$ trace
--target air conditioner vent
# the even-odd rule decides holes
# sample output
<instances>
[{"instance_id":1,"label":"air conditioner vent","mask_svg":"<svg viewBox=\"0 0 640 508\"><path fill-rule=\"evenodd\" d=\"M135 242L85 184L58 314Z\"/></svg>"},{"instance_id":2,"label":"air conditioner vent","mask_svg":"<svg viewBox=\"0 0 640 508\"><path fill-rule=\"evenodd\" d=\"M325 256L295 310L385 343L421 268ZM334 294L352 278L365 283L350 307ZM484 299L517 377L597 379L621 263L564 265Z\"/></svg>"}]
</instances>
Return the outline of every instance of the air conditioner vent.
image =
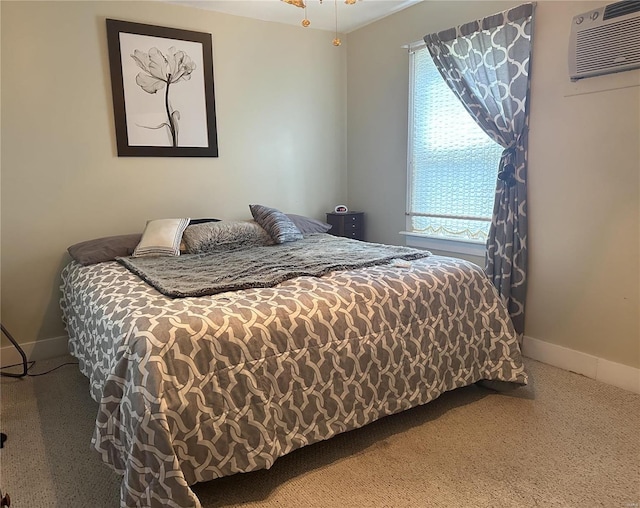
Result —
<instances>
[{"instance_id":1,"label":"air conditioner vent","mask_svg":"<svg viewBox=\"0 0 640 508\"><path fill-rule=\"evenodd\" d=\"M640 0L623 1L604 6L586 13L574 16L572 26L569 51L569 68L570 78L574 81L583 78L640 68Z\"/></svg>"},{"instance_id":2,"label":"air conditioner vent","mask_svg":"<svg viewBox=\"0 0 640 508\"><path fill-rule=\"evenodd\" d=\"M603 20L612 19L621 16L634 13L636 12L640 12L640 0L626 0L618 2L606 6L604 11Z\"/></svg>"}]
</instances>

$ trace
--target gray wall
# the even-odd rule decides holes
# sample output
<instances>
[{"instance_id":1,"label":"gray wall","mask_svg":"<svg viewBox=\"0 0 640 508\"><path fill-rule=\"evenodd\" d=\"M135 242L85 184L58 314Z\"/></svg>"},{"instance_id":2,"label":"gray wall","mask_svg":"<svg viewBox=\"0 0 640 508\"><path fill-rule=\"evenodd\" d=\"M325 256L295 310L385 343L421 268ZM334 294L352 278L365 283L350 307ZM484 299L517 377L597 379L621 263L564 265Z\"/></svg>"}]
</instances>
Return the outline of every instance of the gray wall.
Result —
<instances>
[{"instance_id":1,"label":"gray wall","mask_svg":"<svg viewBox=\"0 0 640 508\"><path fill-rule=\"evenodd\" d=\"M168 217L192 217L251 218L247 204L256 202L323 219L324 213L346 197L346 52L328 44L326 32L254 20L158 2L1 2L2 90L2 179L1 200L2 322L22 344L65 335L59 311L59 272L68 259L65 252L69 245L96 237L142 231L148 219ZM212 33L213 39L214 67L219 149L219 158L128 158L116 156L113 114L104 21L106 17Z\"/></svg>"},{"instance_id":2,"label":"gray wall","mask_svg":"<svg viewBox=\"0 0 640 508\"><path fill-rule=\"evenodd\" d=\"M422 35L505 9L520 2L424 2L349 34L339 50L327 43L327 33L154 2L94 2L1 2L2 140L1 236L2 321L23 344L64 335L58 304L59 273L69 244L100 236L141 231L147 219L175 216L210 216L248 219L248 203L259 202L320 218L338 202L366 211L369 240L401 244L405 207L408 56L399 46L420 39ZM639 204L640 72L634 71L570 83L567 76L566 56L571 17L603 3L538 1L533 66L529 188L530 234L530 270L526 335L631 366L640 366L639 297ZM120 158L116 157L104 17L212 32L220 157L216 159Z\"/></svg>"},{"instance_id":3,"label":"gray wall","mask_svg":"<svg viewBox=\"0 0 640 508\"><path fill-rule=\"evenodd\" d=\"M603 2L543 1L537 4L532 75L529 184L530 261L527 318L525 335L634 367L640 366L639 294L639 271L640 71L633 71L570 83L568 78L567 51L572 16L600 6ZM348 35L347 83L348 127L348 206L366 211L368 240L400 244L405 240L397 233L405 228L408 67L408 55L400 46L421 39L425 34L447 28L506 9L521 2L435 2L425 1Z\"/></svg>"}]
</instances>

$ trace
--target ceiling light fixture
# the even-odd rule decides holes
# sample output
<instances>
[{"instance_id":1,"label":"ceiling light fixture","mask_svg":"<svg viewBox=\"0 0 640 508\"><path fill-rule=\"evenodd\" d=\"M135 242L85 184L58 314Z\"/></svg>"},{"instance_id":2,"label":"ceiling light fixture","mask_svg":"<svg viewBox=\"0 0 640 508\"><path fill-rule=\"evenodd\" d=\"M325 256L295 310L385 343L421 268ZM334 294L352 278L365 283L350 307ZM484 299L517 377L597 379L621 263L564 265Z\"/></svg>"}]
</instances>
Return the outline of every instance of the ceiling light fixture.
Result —
<instances>
[{"instance_id":1,"label":"ceiling light fixture","mask_svg":"<svg viewBox=\"0 0 640 508\"><path fill-rule=\"evenodd\" d=\"M304 0L280 0L291 5L304 9L304 17L301 23L303 27L308 27L311 25L311 21L307 17L307 13L306 4ZM341 40L338 36L338 5L337 7L338 0L334 0L335 34L333 41L333 46L341 46ZM357 0L344 0L344 3L348 5L354 5ZM318 0L321 6L323 4L323 0Z\"/></svg>"}]
</instances>

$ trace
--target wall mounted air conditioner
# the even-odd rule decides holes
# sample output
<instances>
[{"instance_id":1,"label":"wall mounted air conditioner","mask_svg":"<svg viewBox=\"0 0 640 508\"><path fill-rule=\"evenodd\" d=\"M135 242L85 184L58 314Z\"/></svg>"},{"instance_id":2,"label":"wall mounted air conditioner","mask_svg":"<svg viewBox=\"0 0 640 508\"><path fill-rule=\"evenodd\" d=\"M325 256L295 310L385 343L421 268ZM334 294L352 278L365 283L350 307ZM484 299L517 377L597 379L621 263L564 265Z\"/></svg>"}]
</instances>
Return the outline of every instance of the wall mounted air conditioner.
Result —
<instances>
[{"instance_id":1,"label":"wall mounted air conditioner","mask_svg":"<svg viewBox=\"0 0 640 508\"><path fill-rule=\"evenodd\" d=\"M640 68L640 0L626 0L604 6L586 13L573 17L569 51L569 73L572 81L588 77Z\"/></svg>"}]
</instances>

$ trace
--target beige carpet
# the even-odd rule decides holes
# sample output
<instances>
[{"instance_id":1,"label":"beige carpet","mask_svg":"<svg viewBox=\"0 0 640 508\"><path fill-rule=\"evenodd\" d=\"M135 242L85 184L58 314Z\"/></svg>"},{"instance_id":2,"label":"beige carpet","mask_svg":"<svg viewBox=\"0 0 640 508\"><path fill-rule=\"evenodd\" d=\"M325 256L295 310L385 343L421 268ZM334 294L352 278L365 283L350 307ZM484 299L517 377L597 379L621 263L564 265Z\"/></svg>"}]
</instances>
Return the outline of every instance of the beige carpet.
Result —
<instances>
[{"instance_id":1,"label":"beige carpet","mask_svg":"<svg viewBox=\"0 0 640 508\"><path fill-rule=\"evenodd\" d=\"M357 507L604 507L637 508L640 504L640 396L533 361L526 361L532 380L530 386L500 395L474 386L448 393L432 403L308 447L279 459L271 470L238 475L195 486L204 507ZM1 378L1 428L9 437L0 453L0 488L11 495L13 508L68 507L118 507L119 479L89 447L97 404L89 398L88 383L75 366L66 366L45 376L20 380ZM43 371L71 358L65 357L37 363L32 372Z\"/></svg>"}]
</instances>

